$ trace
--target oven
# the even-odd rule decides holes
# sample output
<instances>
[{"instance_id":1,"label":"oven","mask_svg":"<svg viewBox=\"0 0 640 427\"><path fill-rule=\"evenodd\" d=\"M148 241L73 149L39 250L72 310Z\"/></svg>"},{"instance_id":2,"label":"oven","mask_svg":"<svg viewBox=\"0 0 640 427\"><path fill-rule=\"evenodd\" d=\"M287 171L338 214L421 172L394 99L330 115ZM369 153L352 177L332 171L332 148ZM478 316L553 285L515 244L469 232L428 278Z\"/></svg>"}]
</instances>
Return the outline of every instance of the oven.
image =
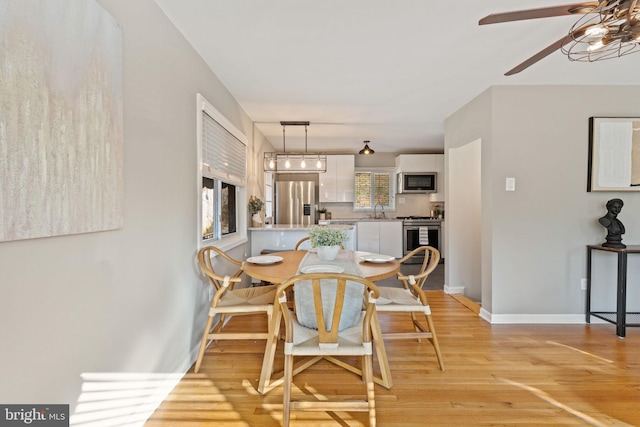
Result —
<instances>
[{"instance_id":1,"label":"oven","mask_svg":"<svg viewBox=\"0 0 640 427\"><path fill-rule=\"evenodd\" d=\"M404 217L403 220L403 257L413 250L421 246L431 246L440 250L441 221L435 218L429 217ZM425 256L415 256L406 261L409 263L422 263Z\"/></svg>"}]
</instances>

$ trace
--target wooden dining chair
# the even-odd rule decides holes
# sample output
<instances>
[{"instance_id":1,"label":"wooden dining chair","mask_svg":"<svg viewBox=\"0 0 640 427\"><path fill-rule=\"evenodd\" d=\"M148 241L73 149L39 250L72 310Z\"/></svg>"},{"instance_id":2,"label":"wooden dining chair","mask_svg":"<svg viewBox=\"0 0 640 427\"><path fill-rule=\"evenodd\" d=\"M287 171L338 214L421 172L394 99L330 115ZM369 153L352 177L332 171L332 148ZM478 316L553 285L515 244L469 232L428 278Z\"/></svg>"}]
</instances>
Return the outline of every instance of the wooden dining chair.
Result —
<instances>
[{"instance_id":1,"label":"wooden dining chair","mask_svg":"<svg viewBox=\"0 0 640 427\"><path fill-rule=\"evenodd\" d=\"M215 272L212 257L220 257L233 266L240 267L243 263L231 257L223 251L213 246L205 246L198 253L198 262L201 269L208 279L215 292L212 299L194 370L198 374L207 345L213 340L245 340L268 339L268 332L225 332L223 329L232 316L265 313L270 321L272 315L276 288L276 285L242 288L234 288L235 284L242 281L241 276L243 272L240 268L232 275L220 275Z\"/></svg>"},{"instance_id":2,"label":"wooden dining chair","mask_svg":"<svg viewBox=\"0 0 640 427\"><path fill-rule=\"evenodd\" d=\"M374 283L363 277L340 273L314 273L294 276L278 287L276 297L285 327L284 364L283 425L288 427L290 419L290 411L357 411L368 412L370 425L375 426L376 421L373 373L372 320L376 315L375 302L379 294L378 289ZM300 370L294 367L294 357L312 356L311 362L304 362L304 370L323 358L335 363L338 356L361 356L361 370L364 382L365 393L362 399L318 399L308 396L292 398L293 378ZM288 290L295 286L297 292L302 292L304 286L310 300L304 309L310 312L302 313L302 307L298 307L295 313L288 307ZM330 385L329 390L333 391L335 387ZM338 362L338 366L344 367L342 362Z\"/></svg>"},{"instance_id":3,"label":"wooden dining chair","mask_svg":"<svg viewBox=\"0 0 640 427\"><path fill-rule=\"evenodd\" d=\"M294 250L306 250L306 246L305 242L308 242L310 239L311 238L307 236L299 240L296 244L294 248ZM340 245L340 247L343 251L344 250L344 246L342 245ZM302 248L300 247L305 246L305 248Z\"/></svg>"},{"instance_id":4,"label":"wooden dining chair","mask_svg":"<svg viewBox=\"0 0 640 427\"><path fill-rule=\"evenodd\" d=\"M294 250L300 250L301 247L304 243L309 241L310 239L310 237L308 236L299 240L296 244L294 248ZM307 246L309 245L304 245Z\"/></svg>"},{"instance_id":5,"label":"wooden dining chair","mask_svg":"<svg viewBox=\"0 0 640 427\"><path fill-rule=\"evenodd\" d=\"M422 338L428 339L434 347L437 359L441 370L445 370L442 356L432 318L429 304L423 287L427 278L437 266L440 260L440 252L432 246L422 246L412 251L399 260L401 264L423 251L424 258L418 274L410 275L402 272L402 265L397 277L404 287L400 288L385 286L379 286L380 298L377 305L377 313L399 313L410 314L413 326L414 332L382 332L383 339L417 339L420 343ZM418 315L424 316L424 320L419 320Z\"/></svg>"}]
</instances>

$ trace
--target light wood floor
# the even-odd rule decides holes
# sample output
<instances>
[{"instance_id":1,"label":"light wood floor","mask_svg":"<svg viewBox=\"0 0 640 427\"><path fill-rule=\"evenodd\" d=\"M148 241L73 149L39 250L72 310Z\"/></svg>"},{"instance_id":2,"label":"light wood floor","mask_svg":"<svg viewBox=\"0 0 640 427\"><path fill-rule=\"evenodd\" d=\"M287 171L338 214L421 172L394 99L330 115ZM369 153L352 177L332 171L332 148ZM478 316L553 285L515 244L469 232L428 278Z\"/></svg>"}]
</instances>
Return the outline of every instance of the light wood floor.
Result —
<instances>
[{"instance_id":1,"label":"light wood floor","mask_svg":"<svg viewBox=\"0 0 640 427\"><path fill-rule=\"evenodd\" d=\"M446 372L439 371L431 344L401 340L387 341L386 345L394 382L391 391L376 385L377 422L382 426L640 426L640 328L628 328L626 340L617 339L613 325L490 325L454 298L440 291L429 291L430 302L445 362ZM229 342L212 345L208 350L199 375L191 370L146 423L146 427L167 426L278 426L281 420L282 388L277 388L263 396L256 392L265 341L247 343ZM323 360L294 378L294 393L315 394L319 396L356 395L362 392L361 379ZM291 426L352 426L367 425L366 413L294 413ZM380 315L383 327L409 325L401 317ZM243 317L236 320L262 326L259 318ZM275 366L282 366L280 357Z\"/></svg>"}]
</instances>

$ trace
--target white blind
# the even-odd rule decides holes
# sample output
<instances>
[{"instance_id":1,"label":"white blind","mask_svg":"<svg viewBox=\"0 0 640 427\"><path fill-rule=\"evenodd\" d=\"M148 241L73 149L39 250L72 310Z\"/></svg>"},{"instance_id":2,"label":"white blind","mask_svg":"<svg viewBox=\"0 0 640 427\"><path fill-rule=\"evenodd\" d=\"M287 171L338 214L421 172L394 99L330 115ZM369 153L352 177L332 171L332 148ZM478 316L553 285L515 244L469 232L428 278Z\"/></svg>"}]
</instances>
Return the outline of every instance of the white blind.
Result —
<instances>
[{"instance_id":1,"label":"white blind","mask_svg":"<svg viewBox=\"0 0 640 427\"><path fill-rule=\"evenodd\" d=\"M246 167L246 148L244 144L228 131L213 118L203 111L203 126L202 133L203 147L202 151L203 171L206 175L210 175L229 183L241 185L245 185Z\"/></svg>"}]
</instances>

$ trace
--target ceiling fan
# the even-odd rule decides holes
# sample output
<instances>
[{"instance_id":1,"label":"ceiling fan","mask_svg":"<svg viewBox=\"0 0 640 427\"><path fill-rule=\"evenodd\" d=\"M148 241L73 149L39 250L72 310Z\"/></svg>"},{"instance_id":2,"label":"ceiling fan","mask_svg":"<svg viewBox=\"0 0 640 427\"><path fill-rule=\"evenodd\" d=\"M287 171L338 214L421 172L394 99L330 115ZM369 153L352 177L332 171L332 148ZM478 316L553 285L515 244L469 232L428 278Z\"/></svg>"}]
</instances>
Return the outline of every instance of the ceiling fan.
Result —
<instances>
[{"instance_id":1,"label":"ceiling fan","mask_svg":"<svg viewBox=\"0 0 640 427\"><path fill-rule=\"evenodd\" d=\"M479 25L570 15L582 15L565 36L540 51L505 73L506 77L522 71L559 49L568 56L570 60L590 62L622 56L634 52L640 45L640 0L602 0L597 2L586 2L550 7L491 14L481 19Z\"/></svg>"}]
</instances>

